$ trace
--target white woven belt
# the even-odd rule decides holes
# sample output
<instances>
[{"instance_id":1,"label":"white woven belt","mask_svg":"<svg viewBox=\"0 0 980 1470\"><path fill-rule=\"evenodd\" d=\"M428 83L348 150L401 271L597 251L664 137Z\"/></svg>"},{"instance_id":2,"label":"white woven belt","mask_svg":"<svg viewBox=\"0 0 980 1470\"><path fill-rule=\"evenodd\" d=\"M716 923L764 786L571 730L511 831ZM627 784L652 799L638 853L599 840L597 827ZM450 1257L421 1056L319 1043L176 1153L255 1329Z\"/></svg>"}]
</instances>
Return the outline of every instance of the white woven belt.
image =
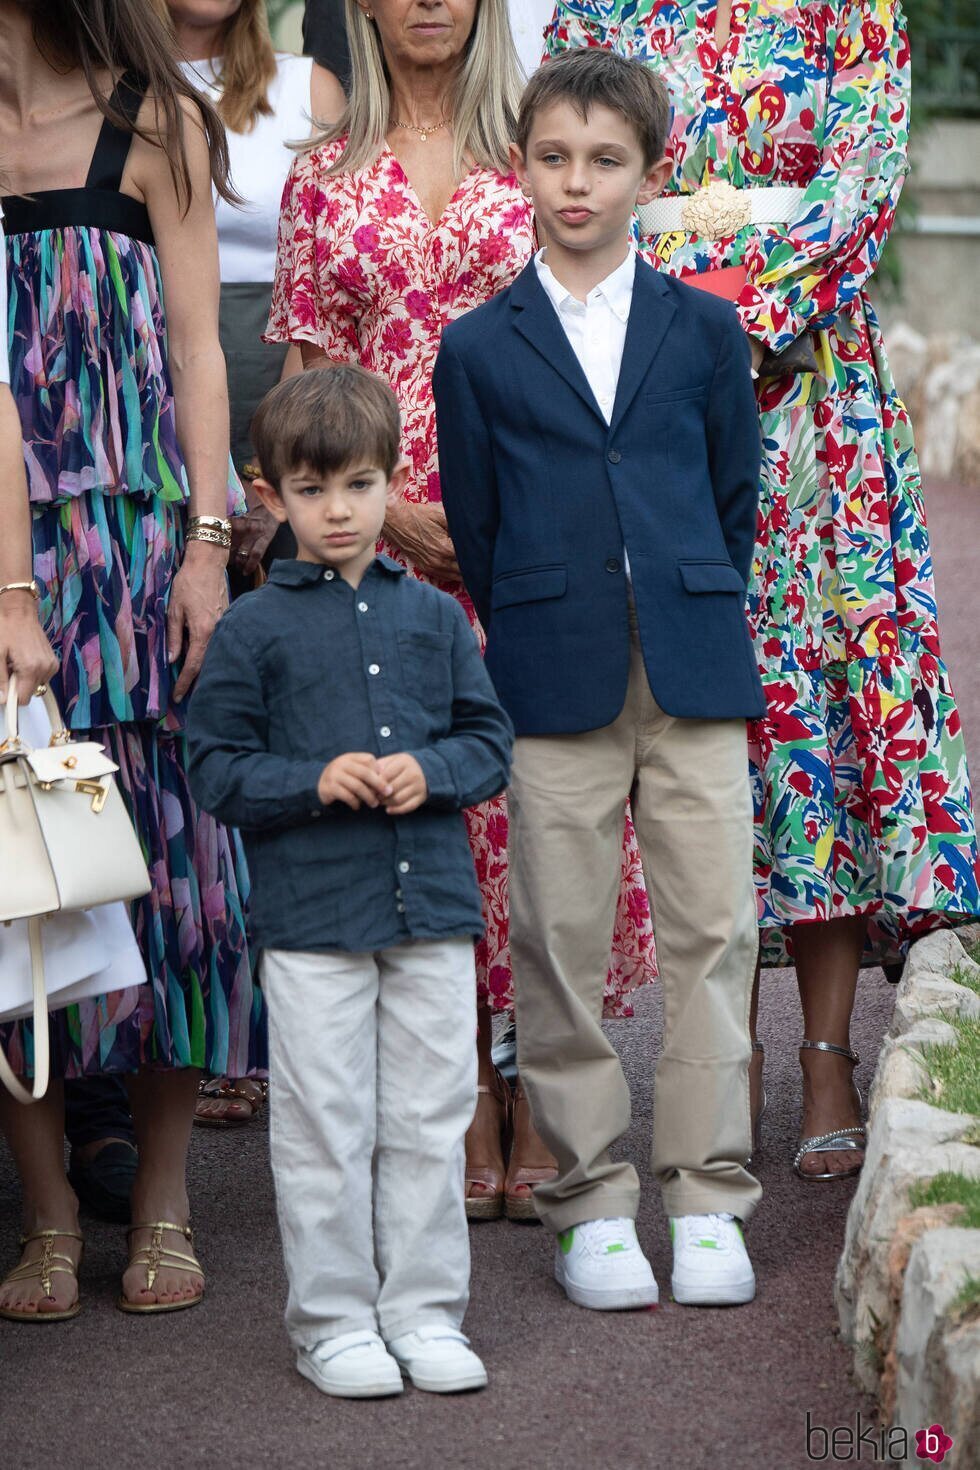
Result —
<instances>
[{"instance_id":1,"label":"white woven belt","mask_svg":"<svg viewBox=\"0 0 980 1470\"><path fill-rule=\"evenodd\" d=\"M642 237L670 233L687 233L710 239L719 239L733 235L749 224L787 223L798 213L804 190L798 187L774 186L740 189L723 180L716 180L692 193L656 198L637 210Z\"/></svg>"}]
</instances>

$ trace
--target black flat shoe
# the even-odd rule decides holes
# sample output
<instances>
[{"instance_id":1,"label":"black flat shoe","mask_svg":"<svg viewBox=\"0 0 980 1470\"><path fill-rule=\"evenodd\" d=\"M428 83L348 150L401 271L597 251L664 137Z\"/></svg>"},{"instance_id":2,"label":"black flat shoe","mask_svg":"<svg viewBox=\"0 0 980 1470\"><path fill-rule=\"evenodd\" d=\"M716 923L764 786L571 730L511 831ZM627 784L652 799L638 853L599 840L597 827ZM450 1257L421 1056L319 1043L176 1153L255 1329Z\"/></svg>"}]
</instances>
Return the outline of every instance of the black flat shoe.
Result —
<instances>
[{"instance_id":1,"label":"black flat shoe","mask_svg":"<svg viewBox=\"0 0 980 1470\"><path fill-rule=\"evenodd\" d=\"M109 1143L102 1147L90 1162L82 1163L77 1160L75 1149L71 1153L68 1172L68 1179L82 1207L99 1218L113 1222L128 1223L130 1219L130 1198L138 1161L138 1154L135 1145L119 1141Z\"/></svg>"}]
</instances>

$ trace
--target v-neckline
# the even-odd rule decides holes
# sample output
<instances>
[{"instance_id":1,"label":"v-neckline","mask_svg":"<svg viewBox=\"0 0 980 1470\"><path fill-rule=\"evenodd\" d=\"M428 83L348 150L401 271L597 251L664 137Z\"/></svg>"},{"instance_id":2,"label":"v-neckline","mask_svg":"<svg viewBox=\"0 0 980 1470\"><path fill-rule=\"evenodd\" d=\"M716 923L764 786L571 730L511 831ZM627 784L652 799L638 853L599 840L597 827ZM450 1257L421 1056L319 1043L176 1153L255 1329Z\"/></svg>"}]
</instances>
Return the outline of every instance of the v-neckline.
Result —
<instances>
[{"instance_id":1,"label":"v-neckline","mask_svg":"<svg viewBox=\"0 0 980 1470\"><path fill-rule=\"evenodd\" d=\"M434 234L444 222L451 208L476 169L471 169L464 175L448 200L442 212L434 221L422 203L421 198L401 161L386 140L383 145L384 149L393 161L400 173L405 186L410 193L417 208L427 226L427 234Z\"/></svg>"},{"instance_id":2,"label":"v-neckline","mask_svg":"<svg viewBox=\"0 0 980 1470\"><path fill-rule=\"evenodd\" d=\"M709 49L715 60L710 72L717 78L721 74L728 75L736 61L746 27L744 23L750 8L750 0L732 0L728 35L723 45L718 45L717 32L718 0L695 0L696 33L703 46ZM703 57L702 46L699 51Z\"/></svg>"}]
</instances>

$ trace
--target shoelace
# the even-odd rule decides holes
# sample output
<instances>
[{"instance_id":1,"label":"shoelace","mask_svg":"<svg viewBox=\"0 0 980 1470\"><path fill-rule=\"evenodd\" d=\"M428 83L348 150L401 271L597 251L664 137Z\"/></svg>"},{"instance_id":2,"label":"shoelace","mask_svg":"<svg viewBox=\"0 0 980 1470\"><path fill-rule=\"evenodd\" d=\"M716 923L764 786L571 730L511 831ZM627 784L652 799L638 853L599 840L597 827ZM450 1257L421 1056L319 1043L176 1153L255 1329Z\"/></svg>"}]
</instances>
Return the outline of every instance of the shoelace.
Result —
<instances>
[{"instance_id":1,"label":"shoelace","mask_svg":"<svg viewBox=\"0 0 980 1470\"><path fill-rule=\"evenodd\" d=\"M697 1217L697 1224L692 1220L688 1219L685 1226L694 1245L703 1245L709 1241L708 1249L716 1249L726 1243L727 1233L726 1227L735 1219L731 1213L711 1213L705 1216Z\"/></svg>"},{"instance_id":2,"label":"shoelace","mask_svg":"<svg viewBox=\"0 0 980 1470\"><path fill-rule=\"evenodd\" d=\"M617 1219L595 1221L590 1233L590 1245L600 1254L607 1254L612 1246L623 1252L633 1250L635 1243L630 1231Z\"/></svg>"}]
</instances>

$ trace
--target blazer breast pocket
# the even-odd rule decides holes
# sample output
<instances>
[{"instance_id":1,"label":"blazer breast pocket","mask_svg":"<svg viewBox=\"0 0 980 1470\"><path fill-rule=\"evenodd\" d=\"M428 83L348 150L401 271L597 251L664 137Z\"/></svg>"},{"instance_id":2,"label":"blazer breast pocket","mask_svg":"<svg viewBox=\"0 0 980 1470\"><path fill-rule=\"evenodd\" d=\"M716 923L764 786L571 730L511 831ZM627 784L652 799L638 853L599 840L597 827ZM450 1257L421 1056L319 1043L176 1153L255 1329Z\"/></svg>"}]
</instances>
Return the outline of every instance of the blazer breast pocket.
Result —
<instances>
[{"instance_id":1,"label":"blazer breast pocket","mask_svg":"<svg viewBox=\"0 0 980 1470\"><path fill-rule=\"evenodd\" d=\"M704 385L667 391L651 389L645 391L642 396L644 403L652 405L667 405L694 402L705 399L707 390Z\"/></svg>"},{"instance_id":2,"label":"blazer breast pocket","mask_svg":"<svg viewBox=\"0 0 980 1470\"><path fill-rule=\"evenodd\" d=\"M495 611L510 606L559 598L565 594L567 583L567 568L563 565L519 569L499 574L494 580L491 592L491 608Z\"/></svg>"},{"instance_id":3,"label":"blazer breast pocket","mask_svg":"<svg viewBox=\"0 0 980 1470\"><path fill-rule=\"evenodd\" d=\"M446 709L451 705L453 694L452 661L452 634L436 630L400 629L397 635L400 663L406 692L430 710Z\"/></svg>"}]
</instances>

